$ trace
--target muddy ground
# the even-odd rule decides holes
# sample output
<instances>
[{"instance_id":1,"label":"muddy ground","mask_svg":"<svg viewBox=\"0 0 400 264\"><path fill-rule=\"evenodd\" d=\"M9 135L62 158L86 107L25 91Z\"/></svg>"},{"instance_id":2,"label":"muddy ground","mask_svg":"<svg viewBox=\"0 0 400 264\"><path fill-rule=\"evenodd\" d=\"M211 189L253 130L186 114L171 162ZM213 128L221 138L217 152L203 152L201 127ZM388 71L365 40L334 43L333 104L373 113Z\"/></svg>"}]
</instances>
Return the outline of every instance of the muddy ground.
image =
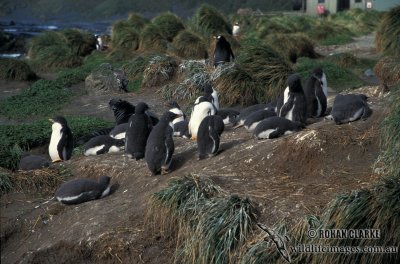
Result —
<instances>
[{"instance_id":1,"label":"muddy ground","mask_svg":"<svg viewBox=\"0 0 400 264\"><path fill-rule=\"evenodd\" d=\"M261 211L261 222L271 225L284 221L293 224L306 215L320 213L329 201L339 193L347 193L351 190L368 187L380 178L373 168L380 151L379 144L379 126L385 115L387 97L374 96L376 85L352 91L366 93L370 96L370 105L374 112L369 119L338 126L322 118L313 120L303 131L274 140L255 140L244 128L226 129L221 138L221 153L210 159L198 161L196 142L187 139L175 138L176 147L173 160L173 171L169 174L155 177L151 176L144 162L129 159L121 153L87 157L79 155L64 163L55 165L71 167L73 177L97 178L102 175L111 175L115 191L106 198L74 206L61 205L53 200L45 204L40 205L51 198L53 194L21 193L10 193L1 197L1 263L171 263L175 246L173 238L165 237L148 229L146 216L151 195L165 186L169 179L191 173L211 178L229 194L237 194L248 197L257 203ZM60 112L66 115L92 115L112 120L112 114L106 103L113 97L123 98L131 102L146 101L158 115L165 110L160 96L153 89L137 93L90 97L86 95L81 96ZM79 92L84 87L81 83L73 88ZM335 94L332 90L329 102L331 106Z\"/></svg>"}]
</instances>

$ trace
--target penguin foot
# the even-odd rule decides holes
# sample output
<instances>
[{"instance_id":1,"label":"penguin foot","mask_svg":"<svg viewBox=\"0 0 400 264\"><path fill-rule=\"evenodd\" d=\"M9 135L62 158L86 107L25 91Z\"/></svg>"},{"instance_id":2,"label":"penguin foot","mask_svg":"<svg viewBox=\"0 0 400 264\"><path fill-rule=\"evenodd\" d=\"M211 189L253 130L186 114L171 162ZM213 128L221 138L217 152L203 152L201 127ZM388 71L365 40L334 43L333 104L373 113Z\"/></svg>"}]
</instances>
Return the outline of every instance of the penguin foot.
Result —
<instances>
[{"instance_id":1,"label":"penguin foot","mask_svg":"<svg viewBox=\"0 0 400 264\"><path fill-rule=\"evenodd\" d=\"M196 141L197 139L197 137L192 137L191 140Z\"/></svg>"},{"instance_id":2,"label":"penguin foot","mask_svg":"<svg viewBox=\"0 0 400 264\"><path fill-rule=\"evenodd\" d=\"M56 163L61 162L63 161L60 159L56 159L58 160L53 160L52 163Z\"/></svg>"},{"instance_id":3,"label":"penguin foot","mask_svg":"<svg viewBox=\"0 0 400 264\"><path fill-rule=\"evenodd\" d=\"M172 171L168 168L162 168L161 173L161 175L165 175L170 173Z\"/></svg>"}]
</instances>

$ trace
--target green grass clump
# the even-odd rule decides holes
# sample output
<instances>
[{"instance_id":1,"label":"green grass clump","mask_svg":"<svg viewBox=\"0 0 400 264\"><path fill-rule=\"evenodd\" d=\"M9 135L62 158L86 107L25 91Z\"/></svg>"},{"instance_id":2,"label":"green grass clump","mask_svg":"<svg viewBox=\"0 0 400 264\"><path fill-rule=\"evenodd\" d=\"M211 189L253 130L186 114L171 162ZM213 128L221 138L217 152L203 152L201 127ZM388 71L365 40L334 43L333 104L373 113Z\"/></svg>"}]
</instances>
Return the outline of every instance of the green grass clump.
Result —
<instances>
[{"instance_id":1,"label":"green grass clump","mask_svg":"<svg viewBox=\"0 0 400 264\"><path fill-rule=\"evenodd\" d=\"M381 130L382 142L385 149L383 153L380 158L385 164L386 170L387 168L387 173L400 176L400 117L400 87L394 88L391 93L390 104L390 111L389 113L382 123Z\"/></svg>"},{"instance_id":2,"label":"green grass clump","mask_svg":"<svg viewBox=\"0 0 400 264\"><path fill-rule=\"evenodd\" d=\"M343 91L347 89L353 89L362 86L363 82L350 70L325 60L314 60L307 58L300 58L296 66L296 72L299 73L303 82L308 79L312 71L316 67L321 67L326 75L327 76L328 86L334 89L338 92Z\"/></svg>"},{"instance_id":3,"label":"green grass clump","mask_svg":"<svg viewBox=\"0 0 400 264\"><path fill-rule=\"evenodd\" d=\"M272 47L277 51L283 56L289 60L292 55L296 55L298 57L305 57L314 58L318 57L317 53L314 50L314 44L308 36L302 33L286 34L281 34L269 34L265 39L266 43Z\"/></svg>"},{"instance_id":4,"label":"green grass clump","mask_svg":"<svg viewBox=\"0 0 400 264\"><path fill-rule=\"evenodd\" d=\"M189 31L183 30L173 39L172 46L172 52L176 55L182 58L189 59L187 58L196 59L204 59L207 54L207 49L206 45L202 39L197 35Z\"/></svg>"},{"instance_id":5,"label":"green grass clump","mask_svg":"<svg viewBox=\"0 0 400 264\"><path fill-rule=\"evenodd\" d=\"M27 150L39 146L44 145L50 142L51 132L51 123L46 119L42 119L29 124L11 125L4 125L0 126L0 166L13 170L17 168L21 155L23 150ZM78 138L88 133L99 129L108 127L112 125L112 122L102 120L97 118L87 117L72 117L67 119L68 124L73 134L74 138Z\"/></svg>"},{"instance_id":6,"label":"green grass clump","mask_svg":"<svg viewBox=\"0 0 400 264\"><path fill-rule=\"evenodd\" d=\"M4 194L9 192L12 188L12 182L10 173L4 170L0 170L0 196Z\"/></svg>"},{"instance_id":7,"label":"green grass clump","mask_svg":"<svg viewBox=\"0 0 400 264\"><path fill-rule=\"evenodd\" d=\"M374 31L379 23L383 13L375 10L364 10L357 8L355 9L350 9L345 11L339 12L328 17L328 19L336 24L343 26L347 28L352 32L358 35L368 34Z\"/></svg>"},{"instance_id":8,"label":"green grass clump","mask_svg":"<svg viewBox=\"0 0 400 264\"><path fill-rule=\"evenodd\" d=\"M382 52L386 55L391 56L395 56L397 59L400 58L400 47L399 43L400 27L400 4L390 10L384 14L376 32L375 43L377 50Z\"/></svg>"},{"instance_id":9,"label":"green grass clump","mask_svg":"<svg viewBox=\"0 0 400 264\"><path fill-rule=\"evenodd\" d=\"M400 83L400 63L398 59L391 57L384 57L375 65L374 70L375 74L384 85L389 86L399 85Z\"/></svg>"},{"instance_id":10,"label":"green grass clump","mask_svg":"<svg viewBox=\"0 0 400 264\"><path fill-rule=\"evenodd\" d=\"M181 19L174 14L170 12L166 12L166 13L161 14L154 18L152 21L153 24L160 29L161 33L162 36L170 42L171 42L176 35L181 31L185 29L185 28Z\"/></svg>"},{"instance_id":11,"label":"green grass clump","mask_svg":"<svg viewBox=\"0 0 400 264\"><path fill-rule=\"evenodd\" d=\"M324 20L321 20L316 23L312 29L305 33L310 36L311 39L316 39L322 45L336 45L345 44L353 41L354 34L350 30L343 26L341 26L332 22Z\"/></svg>"},{"instance_id":12,"label":"green grass clump","mask_svg":"<svg viewBox=\"0 0 400 264\"><path fill-rule=\"evenodd\" d=\"M228 34L232 34L231 26L222 14L216 9L212 6L207 4L202 4L196 11L196 12L193 16L189 22L189 28L194 32L199 34L205 38L209 40L213 35L217 35L221 34L224 35Z\"/></svg>"},{"instance_id":13,"label":"green grass clump","mask_svg":"<svg viewBox=\"0 0 400 264\"><path fill-rule=\"evenodd\" d=\"M167 49L167 43L168 43L167 39L163 37L163 34L159 27L153 24L148 24L143 30L140 37L140 49L143 51L149 51L153 52L164 53Z\"/></svg>"},{"instance_id":14,"label":"green grass clump","mask_svg":"<svg viewBox=\"0 0 400 264\"><path fill-rule=\"evenodd\" d=\"M137 13L130 13L127 20L131 26L132 26L138 30L141 31L149 22L149 20L148 20L139 14Z\"/></svg>"},{"instance_id":15,"label":"green grass clump","mask_svg":"<svg viewBox=\"0 0 400 264\"><path fill-rule=\"evenodd\" d=\"M44 70L54 70L64 68L69 68L78 66L82 64L82 57L88 55L91 51L95 49L95 40L93 36L85 32L73 29L69 29L59 32L51 31L45 32L35 37L30 44L28 54L31 60L31 63L35 69Z\"/></svg>"},{"instance_id":16,"label":"green grass clump","mask_svg":"<svg viewBox=\"0 0 400 264\"><path fill-rule=\"evenodd\" d=\"M257 83L261 83L264 89L264 93L262 97L257 99L263 101L269 101L280 95L287 85L287 78L293 71L288 62L270 46L252 41L254 42L248 42L243 44L239 54L235 62L251 76Z\"/></svg>"},{"instance_id":17,"label":"green grass clump","mask_svg":"<svg viewBox=\"0 0 400 264\"><path fill-rule=\"evenodd\" d=\"M134 23L130 23L129 21L119 21L114 23L112 27L111 42L112 48L116 49L137 50L139 48L140 34L140 33L135 26Z\"/></svg>"},{"instance_id":18,"label":"green grass clump","mask_svg":"<svg viewBox=\"0 0 400 264\"><path fill-rule=\"evenodd\" d=\"M129 92L133 92L139 90L141 87L143 79L143 74L149 62L149 58L141 56L138 56L133 59L122 65L121 69L124 71L127 76L129 80L128 86L128 90Z\"/></svg>"},{"instance_id":19,"label":"green grass clump","mask_svg":"<svg viewBox=\"0 0 400 264\"><path fill-rule=\"evenodd\" d=\"M26 81L30 81L35 80L39 77L34 73L30 67L25 61L21 60L5 58L0 58L0 79L9 80Z\"/></svg>"}]
</instances>

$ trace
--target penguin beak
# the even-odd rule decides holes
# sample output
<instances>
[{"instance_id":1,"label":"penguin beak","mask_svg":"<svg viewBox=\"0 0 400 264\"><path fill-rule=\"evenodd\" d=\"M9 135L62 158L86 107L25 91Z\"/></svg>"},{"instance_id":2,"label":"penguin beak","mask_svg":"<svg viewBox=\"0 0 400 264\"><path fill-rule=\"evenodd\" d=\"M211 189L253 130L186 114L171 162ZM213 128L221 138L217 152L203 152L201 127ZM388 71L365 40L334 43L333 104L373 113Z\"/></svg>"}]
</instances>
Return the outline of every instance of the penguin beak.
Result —
<instances>
[{"instance_id":1,"label":"penguin beak","mask_svg":"<svg viewBox=\"0 0 400 264\"><path fill-rule=\"evenodd\" d=\"M54 123L54 120L50 118L51 119L47 119L51 122Z\"/></svg>"}]
</instances>

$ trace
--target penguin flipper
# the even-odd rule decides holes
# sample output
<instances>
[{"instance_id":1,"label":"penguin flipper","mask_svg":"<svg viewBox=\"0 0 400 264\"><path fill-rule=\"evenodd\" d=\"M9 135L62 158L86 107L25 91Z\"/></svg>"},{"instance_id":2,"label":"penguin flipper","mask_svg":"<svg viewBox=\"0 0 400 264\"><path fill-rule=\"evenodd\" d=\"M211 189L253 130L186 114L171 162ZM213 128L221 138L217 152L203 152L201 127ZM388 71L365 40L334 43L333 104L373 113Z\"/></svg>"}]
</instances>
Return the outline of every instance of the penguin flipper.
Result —
<instances>
[{"instance_id":1,"label":"penguin flipper","mask_svg":"<svg viewBox=\"0 0 400 264\"><path fill-rule=\"evenodd\" d=\"M105 145L104 147L96 152L97 155L104 154L108 151L108 149Z\"/></svg>"},{"instance_id":2,"label":"penguin flipper","mask_svg":"<svg viewBox=\"0 0 400 264\"><path fill-rule=\"evenodd\" d=\"M272 139L280 137L283 133L283 132L282 130L278 128L278 129L274 131L269 134L269 139Z\"/></svg>"},{"instance_id":3,"label":"penguin flipper","mask_svg":"<svg viewBox=\"0 0 400 264\"><path fill-rule=\"evenodd\" d=\"M219 150L220 138L216 130L212 128L210 129L209 130L209 134L211 138L212 139L214 144L211 150L210 154L216 154L218 151Z\"/></svg>"},{"instance_id":4,"label":"penguin flipper","mask_svg":"<svg viewBox=\"0 0 400 264\"><path fill-rule=\"evenodd\" d=\"M281 107L279 116L281 117L285 117L290 110L291 108L292 110L293 104L293 100L294 102L293 96L290 96L287 102Z\"/></svg>"}]
</instances>

